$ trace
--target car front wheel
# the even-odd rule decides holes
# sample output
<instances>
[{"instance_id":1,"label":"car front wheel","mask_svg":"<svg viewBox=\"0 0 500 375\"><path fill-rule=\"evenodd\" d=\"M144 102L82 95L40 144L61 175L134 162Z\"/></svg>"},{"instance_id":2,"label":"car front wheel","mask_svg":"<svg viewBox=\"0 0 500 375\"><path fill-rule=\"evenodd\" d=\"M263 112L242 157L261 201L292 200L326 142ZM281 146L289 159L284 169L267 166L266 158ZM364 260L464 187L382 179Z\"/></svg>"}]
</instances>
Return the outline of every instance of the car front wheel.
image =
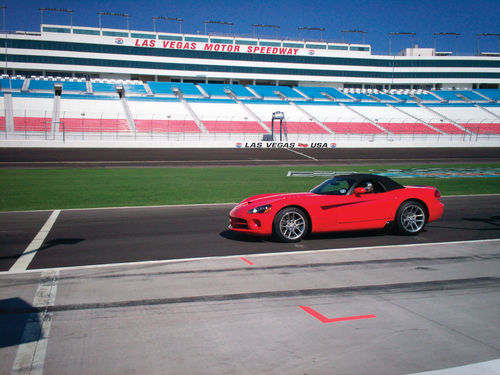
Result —
<instances>
[{"instance_id":1,"label":"car front wheel","mask_svg":"<svg viewBox=\"0 0 500 375\"><path fill-rule=\"evenodd\" d=\"M299 241L307 234L309 225L308 219L305 213L301 209L294 207L290 207L282 210L277 214L273 222L273 235L279 240L285 242L295 242Z\"/></svg>"},{"instance_id":2,"label":"car front wheel","mask_svg":"<svg viewBox=\"0 0 500 375\"><path fill-rule=\"evenodd\" d=\"M426 211L423 205L416 201L407 201L400 206L397 211L396 216L396 225L399 232L403 234L410 235L418 234L419 232L423 230L427 220L427 216Z\"/></svg>"}]
</instances>

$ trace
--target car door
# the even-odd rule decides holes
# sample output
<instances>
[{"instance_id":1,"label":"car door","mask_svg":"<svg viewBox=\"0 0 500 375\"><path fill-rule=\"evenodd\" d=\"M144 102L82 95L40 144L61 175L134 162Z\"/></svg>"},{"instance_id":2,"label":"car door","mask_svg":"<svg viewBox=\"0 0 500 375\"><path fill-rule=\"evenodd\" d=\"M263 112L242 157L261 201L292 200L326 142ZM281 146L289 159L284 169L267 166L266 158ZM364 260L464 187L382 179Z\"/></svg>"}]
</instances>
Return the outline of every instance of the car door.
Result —
<instances>
[{"instance_id":1,"label":"car door","mask_svg":"<svg viewBox=\"0 0 500 375\"><path fill-rule=\"evenodd\" d=\"M367 182L363 181L352 188L350 194L346 196L343 205L339 205L336 209L337 223L340 229L359 229L380 228L384 226L386 222L393 219L393 215L395 202L395 194L391 191L386 191L384 187L376 181L370 181L374 187L374 191L361 194L354 194L354 188L362 186Z\"/></svg>"}]
</instances>

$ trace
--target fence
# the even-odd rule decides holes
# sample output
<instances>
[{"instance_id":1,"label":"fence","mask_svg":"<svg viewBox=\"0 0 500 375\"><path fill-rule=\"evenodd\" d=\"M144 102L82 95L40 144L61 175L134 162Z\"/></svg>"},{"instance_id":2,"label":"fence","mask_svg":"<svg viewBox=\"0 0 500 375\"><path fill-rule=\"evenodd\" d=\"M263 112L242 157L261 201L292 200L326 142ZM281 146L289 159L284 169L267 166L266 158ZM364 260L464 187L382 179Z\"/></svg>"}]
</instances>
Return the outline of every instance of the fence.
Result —
<instances>
[{"instance_id":1,"label":"fence","mask_svg":"<svg viewBox=\"0 0 500 375\"><path fill-rule=\"evenodd\" d=\"M249 141L261 140L274 130L275 138L279 140L279 122L275 122L273 129L271 121L258 121L250 117L232 116L202 116L198 121L189 115L169 114L133 114L130 120L121 112L115 113L93 112L62 112L59 117L53 115L51 111L26 110L13 112L10 121L6 115L0 117L0 138L8 140L93 140L132 140L205 141L209 140L220 141L228 140ZM371 122L359 117L327 117L317 118L318 122L308 117L287 118L283 123L282 138L289 141L333 141L338 139L351 140L434 140L459 140L469 142L475 142L481 140L500 139L500 120L481 118L459 119L453 122L438 118L426 119L425 124L412 118L377 118L376 122Z\"/></svg>"}]
</instances>

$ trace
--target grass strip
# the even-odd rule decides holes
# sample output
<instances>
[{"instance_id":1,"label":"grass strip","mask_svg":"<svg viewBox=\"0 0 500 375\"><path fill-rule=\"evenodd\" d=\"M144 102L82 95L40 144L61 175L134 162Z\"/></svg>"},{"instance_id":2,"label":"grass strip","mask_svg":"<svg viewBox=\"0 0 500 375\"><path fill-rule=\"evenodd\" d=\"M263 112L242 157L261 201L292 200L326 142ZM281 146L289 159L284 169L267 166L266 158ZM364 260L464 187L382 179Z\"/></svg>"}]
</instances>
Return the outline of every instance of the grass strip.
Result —
<instances>
[{"instance_id":1,"label":"grass strip","mask_svg":"<svg viewBox=\"0 0 500 375\"><path fill-rule=\"evenodd\" d=\"M273 192L293 192L308 191L327 177L286 177L289 170L300 171L345 171L368 172L372 170L393 169L409 169L410 166L395 166L340 166L294 167L228 167L206 168L93 168L55 169L0 169L0 211L111 207L214 203L237 202L251 195ZM435 186L445 195L492 194L500 193L500 178L394 178L403 185L428 185ZM500 164L462 165L416 165L412 168L479 168L483 167L498 168Z\"/></svg>"}]
</instances>

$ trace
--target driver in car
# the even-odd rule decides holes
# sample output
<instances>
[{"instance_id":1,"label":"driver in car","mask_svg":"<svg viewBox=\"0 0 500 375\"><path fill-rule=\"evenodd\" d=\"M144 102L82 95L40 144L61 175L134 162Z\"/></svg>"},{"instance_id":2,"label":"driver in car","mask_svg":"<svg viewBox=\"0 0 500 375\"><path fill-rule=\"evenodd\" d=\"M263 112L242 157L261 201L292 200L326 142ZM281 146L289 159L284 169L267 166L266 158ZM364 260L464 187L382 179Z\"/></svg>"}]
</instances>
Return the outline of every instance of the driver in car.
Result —
<instances>
[{"instance_id":1,"label":"driver in car","mask_svg":"<svg viewBox=\"0 0 500 375\"><path fill-rule=\"evenodd\" d=\"M374 191L373 183L370 181L366 181L364 184L364 186L366 193L373 193Z\"/></svg>"}]
</instances>

